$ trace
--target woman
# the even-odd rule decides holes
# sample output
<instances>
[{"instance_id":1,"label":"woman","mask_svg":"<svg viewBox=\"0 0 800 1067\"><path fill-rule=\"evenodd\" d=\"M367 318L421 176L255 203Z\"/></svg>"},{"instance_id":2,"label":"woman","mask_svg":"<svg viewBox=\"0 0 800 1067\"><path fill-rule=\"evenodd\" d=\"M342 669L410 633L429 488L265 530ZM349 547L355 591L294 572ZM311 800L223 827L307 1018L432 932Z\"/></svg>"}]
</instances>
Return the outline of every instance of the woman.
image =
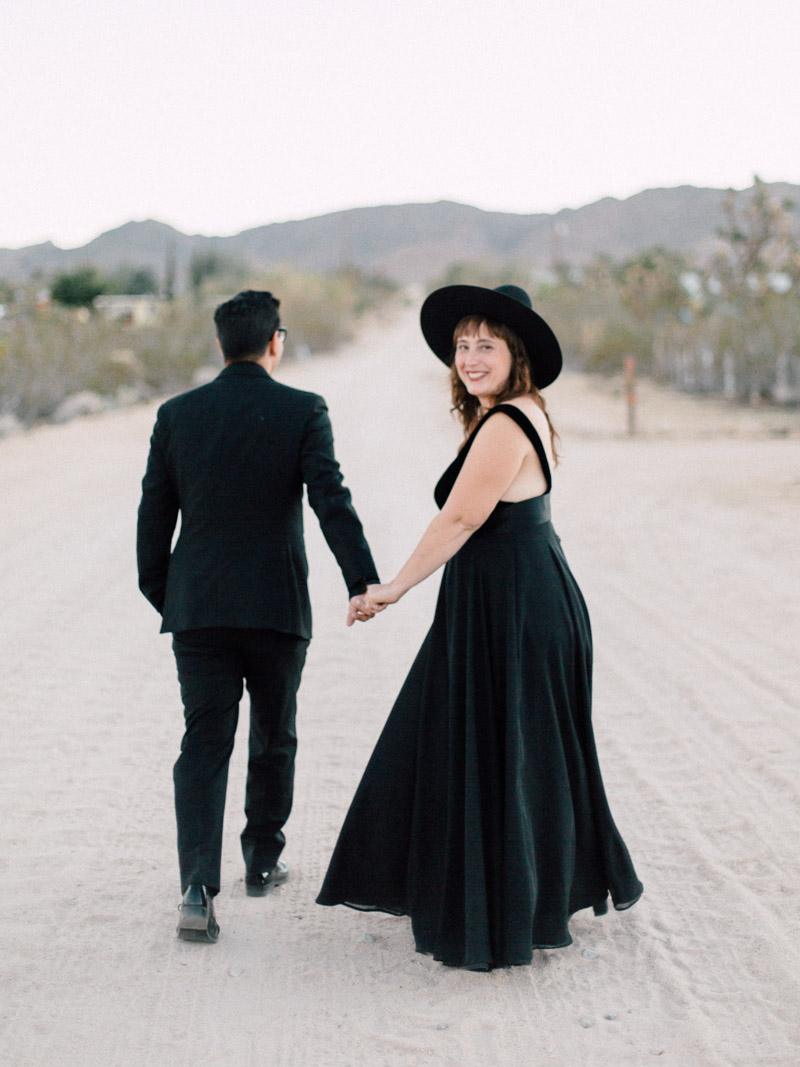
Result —
<instances>
[{"instance_id":1,"label":"woman","mask_svg":"<svg viewBox=\"0 0 800 1067\"><path fill-rule=\"evenodd\" d=\"M643 892L606 802L591 726L591 634L586 608L550 522L551 469L556 463L555 435L539 391L558 376L562 360L558 342L523 290L509 285L493 290L460 285L437 290L426 299L421 312L422 331L434 354L450 365L454 404L464 424L466 441L434 491L440 512L394 581L369 588L365 616L381 610L446 563L433 624L392 710L345 820L318 902L410 915L417 949L447 964L479 970L531 962L533 949L569 946L568 917L581 907L604 913L609 890L617 910L631 906Z\"/></svg>"}]
</instances>

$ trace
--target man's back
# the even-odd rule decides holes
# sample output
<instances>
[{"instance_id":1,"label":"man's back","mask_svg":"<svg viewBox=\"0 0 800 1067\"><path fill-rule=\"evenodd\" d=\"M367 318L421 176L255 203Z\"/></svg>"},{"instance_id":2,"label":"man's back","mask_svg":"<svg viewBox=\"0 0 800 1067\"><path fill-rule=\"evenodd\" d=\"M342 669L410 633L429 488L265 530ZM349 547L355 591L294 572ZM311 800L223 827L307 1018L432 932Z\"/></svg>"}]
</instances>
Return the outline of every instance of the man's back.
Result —
<instances>
[{"instance_id":1,"label":"man's back","mask_svg":"<svg viewBox=\"0 0 800 1067\"><path fill-rule=\"evenodd\" d=\"M350 587L375 570L333 454L331 428L321 397L276 383L256 362L230 363L214 382L168 401L160 409L152 440L139 517L139 561L141 589L163 614L162 631L177 631L207 627L259 627L310 636L311 622L303 532L302 495L304 481L308 485L309 497ZM178 510L181 516L180 536L170 559L168 552Z\"/></svg>"}]
</instances>

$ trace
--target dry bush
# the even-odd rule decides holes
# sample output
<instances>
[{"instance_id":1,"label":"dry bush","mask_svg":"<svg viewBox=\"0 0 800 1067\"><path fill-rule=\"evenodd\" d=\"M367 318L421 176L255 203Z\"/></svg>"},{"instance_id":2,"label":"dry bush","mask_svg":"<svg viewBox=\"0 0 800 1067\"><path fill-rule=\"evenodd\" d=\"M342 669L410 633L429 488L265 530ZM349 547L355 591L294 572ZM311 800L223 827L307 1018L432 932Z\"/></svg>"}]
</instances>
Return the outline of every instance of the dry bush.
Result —
<instances>
[{"instance_id":1,"label":"dry bush","mask_svg":"<svg viewBox=\"0 0 800 1067\"><path fill-rule=\"evenodd\" d=\"M290 359L300 352L315 353L331 351L352 338L359 320L365 313L386 303L398 290L394 284L383 279L366 276L356 270L343 270L324 275L285 269L255 279L252 287L271 290L280 300L281 323L288 328L287 355Z\"/></svg>"},{"instance_id":2,"label":"dry bush","mask_svg":"<svg viewBox=\"0 0 800 1067\"><path fill-rule=\"evenodd\" d=\"M124 392L142 398L190 388L195 373L204 365L221 365L213 325L213 306L242 288L267 288L280 297L282 322L289 328L288 358L297 353L329 351L352 337L359 317L369 309L383 304L395 293L395 286L350 270L322 276L288 269L245 281L216 277L199 290L158 306L152 322L145 324L108 320L82 309L69 309L53 304L38 307L30 293L7 305L7 315L0 320L0 414L12 414L25 424L50 417L67 397L88 389L112 402Z\"/></svg>"}]
</instances>

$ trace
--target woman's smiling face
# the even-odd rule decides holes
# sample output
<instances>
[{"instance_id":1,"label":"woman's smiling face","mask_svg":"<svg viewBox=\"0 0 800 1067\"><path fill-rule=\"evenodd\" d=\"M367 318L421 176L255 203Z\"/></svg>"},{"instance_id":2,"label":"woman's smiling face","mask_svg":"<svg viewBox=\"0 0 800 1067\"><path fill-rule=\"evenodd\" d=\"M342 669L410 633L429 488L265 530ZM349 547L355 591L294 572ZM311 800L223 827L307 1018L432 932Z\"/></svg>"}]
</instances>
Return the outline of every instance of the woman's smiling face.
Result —
<instances>
[{"instance_id":1,"label":"woman's smiling face","mask_svg":"<svg viewBox=\"0 0 800 1067\"><path fill-rule=\"evenodd\" d=\"M455 349L455 364L458 375L469 393L479 399L482 407L492 407L493 399L503 391L509 380L512 364L512 356L506 341L492 335L486 323L482 322L475 333L461 335L456 338Z\"/></svg>"}]
</instances>

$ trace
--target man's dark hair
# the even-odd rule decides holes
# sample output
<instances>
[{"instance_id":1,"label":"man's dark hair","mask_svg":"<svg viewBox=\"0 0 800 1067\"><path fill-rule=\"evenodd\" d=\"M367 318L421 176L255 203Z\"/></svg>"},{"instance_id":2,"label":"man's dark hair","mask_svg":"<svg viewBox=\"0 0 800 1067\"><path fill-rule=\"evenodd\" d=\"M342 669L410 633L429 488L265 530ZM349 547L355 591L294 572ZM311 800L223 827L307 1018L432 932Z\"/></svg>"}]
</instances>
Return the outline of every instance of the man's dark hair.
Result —
<instances>
[{"instance_id":1,"label":"man's dark hair","mask_svg":"<svg viewBox=\"0 0 800 1067\"><path fill-rule=\"evenodd\" d=\"M225 361L256 359L263 354L280 323L278 311L280 301L267 291L245 290L218 306L213 314L217 333Z\"/></svg>"}]
</instances>

